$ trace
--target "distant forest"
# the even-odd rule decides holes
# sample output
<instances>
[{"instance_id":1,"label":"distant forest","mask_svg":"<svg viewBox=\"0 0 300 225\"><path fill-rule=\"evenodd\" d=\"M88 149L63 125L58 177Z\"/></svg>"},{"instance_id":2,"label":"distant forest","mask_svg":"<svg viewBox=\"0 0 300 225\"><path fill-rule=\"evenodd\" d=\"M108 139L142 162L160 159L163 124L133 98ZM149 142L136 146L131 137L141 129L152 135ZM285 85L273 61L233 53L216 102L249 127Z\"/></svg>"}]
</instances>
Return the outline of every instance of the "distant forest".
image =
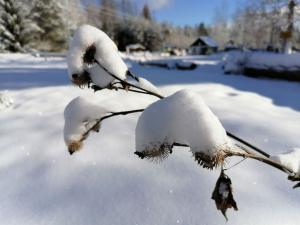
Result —
<instances>
[{"instance_id":1,"label":"distant forest","mask_svg":"<svg viewBox=\"0 0 300 225\"><path fill-rule=\"evenodd\" d=\"M165 22L158 22L153 15L152 9L146 4L140 8L131 0L102 0L97 3L93 1L83 3L79 0L0 0L0 52L20 52L29 50L52 51L65 51L70 37L78 25L87 23L103 30L116 42L120 50L124 51L127 45L131 44L140 43L150 51L159 51L167 47L186 48L199 36L208 35L212 37L219 43L222 49L229 43L239 47L265 49L269 47L284 50L289 44L295 48L300 48L300 38L299 19L300 9L298 1L276 0L259 0L247 1L239 6L233 16L228 13L227 1L220 1L220 5L215 10L215 14L211 24L205 24L201 21L195 26L178 26Z\"/></svg>"}]
</instances>

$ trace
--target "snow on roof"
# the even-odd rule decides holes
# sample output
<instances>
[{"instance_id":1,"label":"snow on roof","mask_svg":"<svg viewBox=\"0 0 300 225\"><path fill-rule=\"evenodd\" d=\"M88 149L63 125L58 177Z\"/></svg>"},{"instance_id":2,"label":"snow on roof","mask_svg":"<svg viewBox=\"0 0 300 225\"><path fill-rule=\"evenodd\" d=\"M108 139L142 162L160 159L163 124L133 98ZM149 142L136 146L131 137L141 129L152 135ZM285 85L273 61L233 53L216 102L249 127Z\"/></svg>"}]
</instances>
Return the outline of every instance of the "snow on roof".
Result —
<instances>
[{"instance_id":1,"label":"snow on roof","mask_svg":"<svg viewBox=\"0 0 300 225\"><path fill-rule=\"evenodd\" d=\"M200 40L204 42L207 46L212 47L218 47L218 43L212 38L208 36L199 36L196 40L192 45L193 47L193 45L197 45L198 44Z\"/></svg>"}]
</instances>

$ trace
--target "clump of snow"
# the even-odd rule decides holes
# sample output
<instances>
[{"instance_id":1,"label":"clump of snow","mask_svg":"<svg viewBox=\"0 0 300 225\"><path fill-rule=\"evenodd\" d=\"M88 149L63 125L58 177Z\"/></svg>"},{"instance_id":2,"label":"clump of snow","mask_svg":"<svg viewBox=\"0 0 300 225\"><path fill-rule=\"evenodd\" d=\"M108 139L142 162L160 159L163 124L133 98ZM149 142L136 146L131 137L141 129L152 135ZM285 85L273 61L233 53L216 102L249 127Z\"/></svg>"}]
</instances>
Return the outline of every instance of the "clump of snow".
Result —
<instances>
[{"instance_id":1,"label":"clump of snow","mask_svg":"<svg viewBox=\"0 0 300 225\"><path fill-rule=\"evenodd\" d=\"M154 103L147 107L140 117L137 124L136 131L136 149L137 153L144 153L146 157L165 157L171 149L173 144L177 143L189 145L191 150L199 162L198 157L204 156L208 160L214 160L215 157L219 156L220 150L225 149L229 147L229 141L227 137L226 132L219 120L213 113L198 94L185 90L181 90L170 96ZM211 165L203 165L206 167L211 167L216 164Z\"/></svg>"},{"instance_id":2,"label":"clump of snow","mask_svg":"<svg viewBox=\"0 0 300 225\"><path fill-rule=\"evenodd\" d=\"M250 54L249 55L247 61L247 67L261 69L265 69L272 68L270 69L281 71L279 70L284 70L288 71L293 70L300 70L300 54L283 54L264 52L254 52Z\"/></svg>"},{"instance_id":3,"label":"clump of snow","mask_svg":"<svg viewBox=\"0 0 300 225\"><path fill-rule=\"evenodd\" d=\"M300 148L294 148L293 150L288 152L272 156L270 157L275 161L276 161L285 166L291 170L295 173L300 173Z\"/></svg>"},{"instance_id":4,"label":"clump of snow","mask_svg":"<svg viewBox=\"0 0 300 225\"><path fill-rule=\"evenodd\" d=\"M149 91L156 94L161 95L161 94L157 87L152 84L151 82L144 78L139 77L138 80L139 80L138 82L138 86L141 88Z\"/></svg>"},{"instance_id":5,"label":"clump of snow","mask_svg":"<svg viewBox=\"0 0 300 225\"><path fill-rule=\"evenodd\" d=\"M12 106L14 102L12 97L8 94L8 91L2 91L4 92L0 92L0 110L6 108L10 107Z\"/></svg>"},{"instance_id":6,"label":"clump of snow","mask_svg":"<svg viewBox=\"0 0 300 225\"><path fill-rule=\"evenodd\" d=\"M82 145L82 141L87 137L89 130L93 129L91 130L98 132L100 128L100 124L98 127L97 125L102 117L109 112L105 108L97 105L87 100L82 97L77 97L70 102L66 107L64 113L65 122L64 129L64 138L65 142L69 149L70 153L72 153L80 149Z\"/></svg>"},{"instance_id":7,"label":"clump of snow","mask_svg":"<svg viewBox=\"0 0 300 225\"><path fill-rule=\"evenodd\" d=\"M238 51L231 51L231 52L226 55L225 54L224 63L224 73L229 74L239 74L243 73L244 68L246 61L246 56L244 52Z\"/></svg>"},{"instance_id":8,"label":"clump of snow","mask_svg":"<svg viewBox=\"0 0 300 225\"><path fill-rule=\"evenodd\" d=\"M91 78L93 82L97 85L101 87L106 87L109 80L108 77L110 77L110 83L114 80L106 71L102 69L88 68L89 64L83 61L83 57L87 50L92 46L96 49L93 56L101 65L103 67L111 73L120 79L124 80L126 77L127 67L118 52L117 46L115 44L104 32L92 26L88 25L82 25L75 31L73 39L71 41L68 53L67 61L68 65L68 71L70 79L73 81L72 74L82 75L86 71L91 71ZM96 76L105 77L107 78L101 79ZM99 72L98 74L94 73L95 71Z\"/></svg>"},{"instance_id":9,"label":"clump of snow","mask_svg":"<svg viewBox=\"0 0 300 225\"><path fill-rule=\"evenodd\" d=\"M225 56L224 61L224 72L228 74L242 74L245 68L250 68L267 70L282 71L300 71L300 54L284 54L265 52L251 52L231 51Z\"/></svg>"}]
</instances>

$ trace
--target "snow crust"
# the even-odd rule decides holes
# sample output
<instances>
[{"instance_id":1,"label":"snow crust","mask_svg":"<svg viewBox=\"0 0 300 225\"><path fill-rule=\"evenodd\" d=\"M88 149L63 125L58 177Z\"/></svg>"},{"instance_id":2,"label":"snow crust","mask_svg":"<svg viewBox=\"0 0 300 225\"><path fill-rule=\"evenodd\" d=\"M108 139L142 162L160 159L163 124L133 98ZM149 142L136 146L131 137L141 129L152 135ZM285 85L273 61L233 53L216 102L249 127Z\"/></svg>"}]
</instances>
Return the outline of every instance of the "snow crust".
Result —
<instances>
[{"instance_id":1,"label":"snow crust","mask_svg":"<svg viewBox=\"0 0 300 225\"><path fill-rule=\"evenodd\" d=\"M136 129L136 152L142 152L148 149L156 148L164 144L171 145L175 142L189 145L192 152L201 152L212 157L220 148L228 147L229 143L226 132L218 118L213 113L198 94L187 90L181 90L166 98L158 101L152 104L143 112L138 121Z\"/></svg>"},{"instance_id":2,"label":"snow crust","mask_svg":"<svg viewBox=\"0 0 300 225\"><path fill-rule=\"evenodd\" d=\"M109 76L107 72L103 70L92 68L87 69L88 65L83 62L83 56L87 49L89 47L93 45L96 47L95 58L102 66L117 77L123 80L126 78L127 67L118 52L117 46L115 44L104 32L100 30L95 27L88 25L82 25L75 31L74 36L70 44L67 59L68 67L68 71L70 79L72 80L72 74L82 74L85 69L92 72L91 78L94 83L101 87L106 87L109 80L107 77ZM107 78L101 79L96 78L96 71L101 73L97 75L102 77L103 76ZM114 80L114 78L111 78L110 82Z\"/></svg>"},{"instance_id":3,"label":"snow crust","mask_svg":"<svg viewBox=\"0 0 300 225\"><path fill-rule=\"evenodd\" d=\"M271 159L278 162L292 170L295 173L300 173L300 148L294 148L294 149L288 152L279 154L277 155L271 156Z\"/></svg>"},{"instance_id":4,"label":"snow crust","mask_svg":"<svg viewBox=\"0 0 300 225\"><path fill-rule=\"evenodd\" d=\"M70 102L66 107L64 113L65 122L64 129L64 139L67 146L75 142L80 142L84 138L84 134L96 124L100 118L104 116L107 112L106 109L93 103L82 97L77 97Z\"/></svg>"}]
</instances>

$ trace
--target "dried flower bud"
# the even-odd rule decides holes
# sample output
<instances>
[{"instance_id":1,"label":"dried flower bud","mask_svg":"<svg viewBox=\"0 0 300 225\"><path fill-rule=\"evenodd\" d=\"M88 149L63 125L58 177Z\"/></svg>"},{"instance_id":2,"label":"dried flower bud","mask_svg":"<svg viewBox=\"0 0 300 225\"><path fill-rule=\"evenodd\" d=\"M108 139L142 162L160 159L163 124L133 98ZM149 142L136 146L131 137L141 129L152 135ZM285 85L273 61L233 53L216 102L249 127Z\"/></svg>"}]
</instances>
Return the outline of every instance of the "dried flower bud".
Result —
<instances>
[{"instance_id":1,"label":"dried flower bud","mask_svg":"<svg viewBox=\"0 0 300 225\"><path fill-rule=\"evenodd\" d=\"M78 74L73 74L72 77L72 83L82 88L82 87L87 86L89 86L91 82L91 79L89 73L86 71L82 72L84 73Z\"/></svg>"},{"instance_id":2,"label":"dried flower bud","mask_svg":"<svg viewBox=\"0 0 300 225\"><path fill-rule=\"evenodd\" d=\"M82 142L80 141L74 141L68 144L68 150L71 155L76 152L80 150L82 147Z\"/></svg>"},{"instance_id":3,"label":"dried flower bud","mask_svg":"<svg viewBox=\"0 0 300 225\"><path fill-rule=\"evenodd\" d=\"M147 159L153 162L159 163L160 162L167 158L172 152L172 146L166 143L164 143L160 145L154 145L149 148L144 149L142 152L136 152L134 153L142 159Z\"/></svg>"},{"instance_id":4,"label":"dried flower bud","mask_svg":"<svg viewBox=\"0 0 300 225\"><path fill-rule=\"evenodd\" d=\"M223 170L222 170L220 175L216 183L215 189L214 190L212 194L212 199L215 200L216 206L218 210L220 210L226 219L227 222L228 220L228 219L226 215L226 212L228 208L233 208L237 211L238 210L237 205L233 197L231 179L225 174Z\"/></svg>"},{"instance_id":5,"label":"dried flower bud","mask_svg":"<svg viewBox=\"0 0 300 225\"><path fill-rule=\"evenodd\" d=\"M215 153L215 154L211 156L206 154L202 152L194 152L193 155L195 159L198 163L198 164L204 168L209 169L213 169L224 163L225 157L226 159L226 153L225 155L224 151L221 150Z\"/></svg>"}]
</instances>

